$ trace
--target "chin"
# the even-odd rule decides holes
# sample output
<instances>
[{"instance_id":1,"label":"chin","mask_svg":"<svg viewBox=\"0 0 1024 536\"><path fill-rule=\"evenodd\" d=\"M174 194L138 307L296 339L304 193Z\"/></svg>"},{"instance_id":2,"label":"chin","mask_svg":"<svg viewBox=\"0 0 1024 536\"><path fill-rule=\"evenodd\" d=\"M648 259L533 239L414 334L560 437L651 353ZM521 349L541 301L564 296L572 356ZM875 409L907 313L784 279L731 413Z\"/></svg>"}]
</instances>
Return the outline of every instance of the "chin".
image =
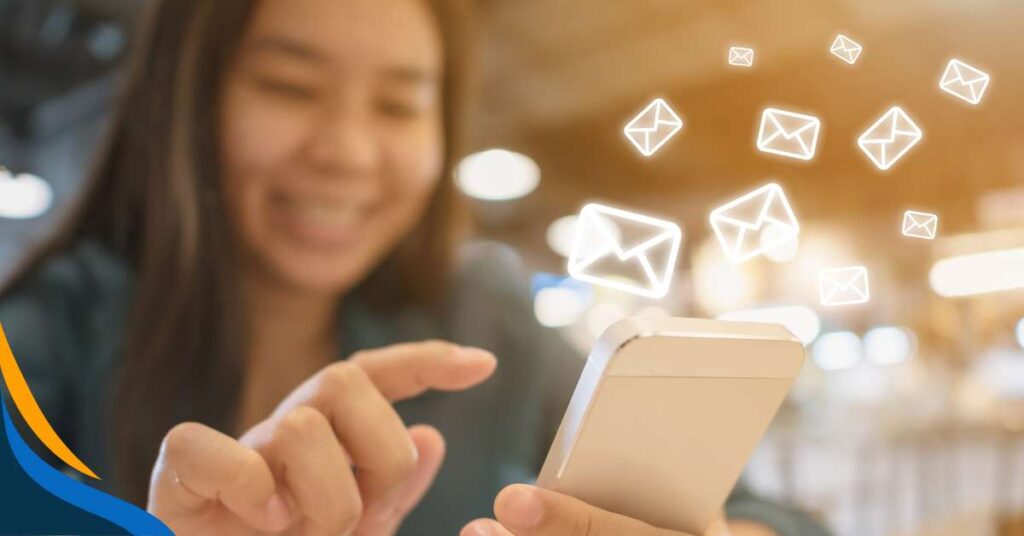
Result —
<instances>
[{"instance_id":1,"label":"chin","mask_svg":"<svg viewBox=\"0 0 1024 536\"><path fill-rule=\"evenodd\" d=\"M342 295L349 291L362 281L374 267L369 262L360 262L351 255L294 255L278 256L271 264L276 277L282 280L287 286L300 291Z\"/></svg>"}]
</instances>

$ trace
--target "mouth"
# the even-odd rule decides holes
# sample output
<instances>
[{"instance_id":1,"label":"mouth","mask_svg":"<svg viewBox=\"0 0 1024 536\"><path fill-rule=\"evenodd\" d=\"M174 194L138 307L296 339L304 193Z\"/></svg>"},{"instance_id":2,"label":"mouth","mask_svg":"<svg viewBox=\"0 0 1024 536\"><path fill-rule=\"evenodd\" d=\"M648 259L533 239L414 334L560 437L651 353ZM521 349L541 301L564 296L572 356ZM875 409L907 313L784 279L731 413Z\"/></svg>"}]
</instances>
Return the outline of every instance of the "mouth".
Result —
<instances>
[{"instance_id":1,"label":"mouth","mask_svg":"<svg viewBox=\"0 0 1024 536\"><path fill-rule=\"evenodd\" d=\"M278 217L273 219L281 224L281 230L285 232L289 238L301 244L316 247L336 247L350 245L356 241L369 215L369 209L365 204L343 199L334 199L321 196L295 195L279 193L270 198L273 211Z\"/></svg>"}]
</instances>

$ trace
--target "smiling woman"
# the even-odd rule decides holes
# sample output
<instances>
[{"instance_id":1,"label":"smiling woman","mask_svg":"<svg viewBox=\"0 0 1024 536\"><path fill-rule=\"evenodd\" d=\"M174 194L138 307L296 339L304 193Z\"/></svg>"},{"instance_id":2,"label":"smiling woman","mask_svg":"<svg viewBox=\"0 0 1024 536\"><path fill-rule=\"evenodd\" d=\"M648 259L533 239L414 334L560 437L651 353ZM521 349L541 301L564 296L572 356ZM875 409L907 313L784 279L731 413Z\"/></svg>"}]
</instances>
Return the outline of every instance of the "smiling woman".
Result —
<instances>
[{"instance_id":1,"label":"smiling woman","mask_svg":"<svg viewBox=\"0 0 1024 536\"><path fill-rule=\"evenodd\" d=\"M424 5L400 2L337 4L310 23L310 16L287 2L270 2L254 13L225 81L222 113L225 199L229 215L248 254L293 284L326 290L353 285L397 244L420 218L436 188L443 164L441 77L444 70L441 39ZM383 28L403 38L382 39L376 33ZM341 175L347 180L330 180Z\"/></svg>"},{"instance_id":2,"label":"smiling woman","mask_svg":"<svg viewBox=\"0 0 1024 536\"><path fill-rule=\"evenodd\" d=\"M465 8L456 0L158 0L87 194L58 233L2 288L0 317L29 384L57 432L105 479L97 484L146 506L179 534L456 534L475 518L509 512L502 489L535 476L583 364L560 337L535 323L522 279L502 252L488 247L467 248L451 263L459 212L448 178L457 159L466 70ZM494 528L522 534L568 534L557 525L586 518L605 533L676 535L559 496L545 503L546 529ZM780 535L820 534L804 517L738 491L727 506L733 516L773 526Z\"/></svg>"},{"instance_id":3,"label":"smiling woman","mask_svg":"<svg viewBox=\"0 0 1024 536\"><path fill-rule=\"evenodd\" d=\"M467 77L465 8L455 1L325 2L167 0L155 4L149 16L150 30L136 54L134 69L87 192L63 227L6 285L15 290L62 253L84 243L97 246L125 264L133 279L130 310L120 337L127 357L120 365L114 420L117 475L125 493L140 503L145 498L148 474L160 439L174 423L193 418L228 430L243 429L268 412L300 379L320 367L337 351L330 314L337 308L337 293L345 288L391 308L438 300L459 214L450 183L438 179L448 173L459 148L464 82ZM288 321L286 338L302 337L301 357L270 368L246 365L283 349L273 344L278 308L305 309L311 302L324 313L319 320L301 330ZM273 388L270 378L283 375L294 383Z\"/></svg>"}]
</instances>

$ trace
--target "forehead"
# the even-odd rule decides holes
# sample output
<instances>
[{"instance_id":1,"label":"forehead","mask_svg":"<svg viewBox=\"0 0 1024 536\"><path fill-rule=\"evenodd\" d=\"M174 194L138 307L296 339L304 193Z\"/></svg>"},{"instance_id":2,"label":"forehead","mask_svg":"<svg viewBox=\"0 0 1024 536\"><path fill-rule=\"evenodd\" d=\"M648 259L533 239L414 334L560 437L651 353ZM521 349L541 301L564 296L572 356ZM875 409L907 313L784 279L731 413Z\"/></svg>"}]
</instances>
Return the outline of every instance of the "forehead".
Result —
<instances>
[{"instance_id":1,"label":"forehead","mask_svg":"<svg viewBox=\"0 0 1024 536\"><path fill-rule=\"evenodd\" d=\"M437 25L425 0L260 0L256 5L247 33L249 42L275 42L282 39L300 48L305 48L321 61L339 66L388 67L409 67L435 71L441 67L441 41Z\"/></svg>"}]
</instances>

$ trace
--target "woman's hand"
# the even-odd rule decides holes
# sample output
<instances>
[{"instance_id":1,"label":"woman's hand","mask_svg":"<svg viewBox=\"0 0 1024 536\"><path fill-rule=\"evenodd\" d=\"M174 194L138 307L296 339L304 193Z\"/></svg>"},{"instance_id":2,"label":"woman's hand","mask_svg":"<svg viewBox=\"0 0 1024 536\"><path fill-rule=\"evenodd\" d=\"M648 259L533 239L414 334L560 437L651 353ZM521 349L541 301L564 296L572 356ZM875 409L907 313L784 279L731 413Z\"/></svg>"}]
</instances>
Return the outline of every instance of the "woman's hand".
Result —
<instances>
[{"instance_id":1,"label":"woman's hand","mask_svg":"<svg viewBox=\"0 0 1024 536\"><path fill-rule=\"evenodd\" d=\"M395 401L415 397L429 389L462 390L476 385L491 375L497 363L491 353L441 342L403 344L356 354L346 361L329 365L298 387L271 414L237 440L198 423L184 423L171 430L165 438L151 478L148 509L178 534L242 535L271 533L276 534L390 536L431 485L444 457L444 440L437 430L426 425L407 428L391 405Z\"/></svg>"},{"instance_id":2,"label":"woman's hand","mask_svg":"<svg viewBox=\"0 0 1024 536\"><path fill-rule=\"evenodd\" d=\"M505 488L496 498L494 507L497 520L479 519L465 526L459 536L694 536L675 531L657 528L643 522L597 508L572 497L536 487L516 484ZM706 532L705 536L774 536L774 532L751 523L728 525L724 522L717 522Z\"/></svg>"}]
</instances>

